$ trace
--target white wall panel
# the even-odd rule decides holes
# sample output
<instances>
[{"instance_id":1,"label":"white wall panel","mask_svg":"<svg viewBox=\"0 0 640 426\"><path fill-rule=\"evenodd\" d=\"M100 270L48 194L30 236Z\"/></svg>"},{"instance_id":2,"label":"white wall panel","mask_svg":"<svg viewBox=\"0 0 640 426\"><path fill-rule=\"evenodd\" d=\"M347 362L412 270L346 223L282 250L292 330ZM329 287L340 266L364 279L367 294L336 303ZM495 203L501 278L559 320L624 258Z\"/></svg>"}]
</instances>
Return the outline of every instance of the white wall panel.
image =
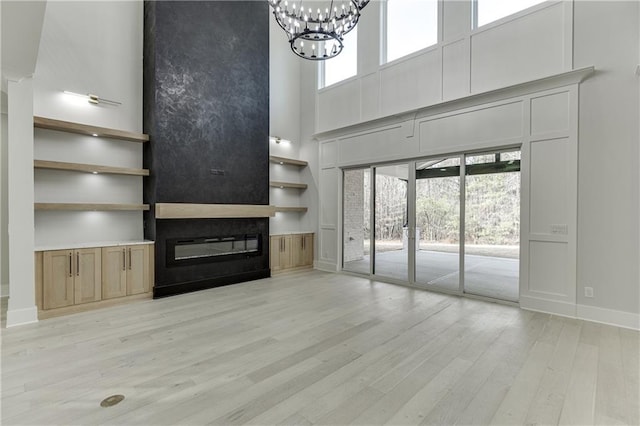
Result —
<instances>
[{"instance_id":1,"label":"white wall panel","mask_svg":"<svg viewBox=\"0 0 640 426\"><path fill-rule=\"evenodd\" d=\"M564 92L544 96L531 98L531 135L539 135L552 132L567 131L569 128L569 92Z\"/></svg>"},{"instance_id":2,"label":"white wall panel","mask_svg":"<svg viewBox=\"0 0 640 426\"><path fill-rule=\"evenodd\" d=\"M379 74L376 72L363 77L360 81L361 83L361 91L362 115L361 119L364 121L373 119L379 117L379 102L380 98L379 87Z\"/></svg>"},{"instance_id":3,"label":"white wall panel","mask_svg":"<svg viewBox=\"0 0 640 426\"><path fill-rule=\"evenodd\" d=\"M420 153L431 153L437 151L444 152L452 152L485 142L492 141L496 147L505 141L517 139L522 137L523 123L523 106L521 101L509 103L423 121L419 123Z\"/></svg>"},{"instance_id":4,"label":"white wall panel","mask_svg":"<svg viewBox=\"0 0 640 426\"><path fill-rule=\"evenodd\" d=\"M538 241L530 241L529 250L529 264L528 291L529 295L533 295L544 296L553 299L563 299L570 298L575 295L575 285L568 284L568 278L567 269L571 264L568 251L568 244L560 242Z\"/></svg>"},{"instance_id":5,"label":"white wall panel","mask_svg":"<svg viewBox=\"0 0 640 426\"><path fill-rule=\"evenodd\" d=\"M355 78L322 90L317 94L318 106L318 131L322 131L357 123L360 121L360 81Z\"/></svg>"},{"instance_id":6,"label":"white wall panel","mask_svg":"<svg viewBox=\"0 0 640 426\"><path fill-rule=\"evenodd\" d=\"M319 261L326 262L334 264L337 262L337 233L336 229L324 228L320 228L320 252Z\"/></svg>"},{"instance_id":7,"label":"white wall panel","mask_svg":"<svg viewBox=\"0 0 640 426\"><path fill-rule=\"evenodd\" d=\"M320 170L320 192L321 202L319 203L320 213L320 224L336 226L338 222L338 202L339 202L337 194L339 194L338 181L338 177L340 170L336 168L329 168Z\"/></svg>"},{"instance_id":8,"label":"white wall panel","mask_svg":"<svg viewBox=\"0 0 640 426\"><path fill-rule=\"evenodd\" d=\"M440 50L435 48L405 59L397 61L380 69L380 109L383 116L417 108L435 103L441 100L442 72Z\"/></svg>"},{"instance_id":9,"label":"white wall panel","mask_svg":"<svg viewBox=\"0 0 640 426\"><path fill-rule=\"evenodd\" d=\"M565 29L564 8L561 2L533 13L480 31L471 36L471 92L477 93L555 74L564 71L565 53Z\"/></svg>"},{"instance_id":10,"label":"white wall panel","mask_svg":"<svg viewBox=\"0 0 640 426\"><path fill-rule=\"evenodd\" d=\"M339 144L339 156L341 165L347 165L360 164L385 160L411 157L418 155L417 146L417 138L413 137L407 137L405 128L401 125L392 127L351 137L340 139Z\"/></svg>"},{"instance_id":11,"label":"white wall panel","mask_svg":"<svg viewBox=\"0 0 640 426\"><path fill-rule=\"evenodd\" d=\"M337 161L337 141L330 141L328 142L324 142L320 143L320 163L323 167L335 165Z\"/></svg>"},{"instance_id":12,"label":"white wall panel","mask_svg":"<svg viewBox=\"0 0 640 426\"><path fill-rule=\"evenodd\" d=\"M530 146L530 203L530 232L534 234L548 234L559 233L551 227L555 225L567 225L569 221L568 213L570 209L567 203L572 199L569 186L568 165L571 160L575 162L576 158L570 160L568 149L568 139L557 139L532 142Z\"/></svg>"},{"instance_id":13,"label":"white wall panel","mask_svg":"<svg viewBox=\"0 0 640 426\"><path fill-rule=\"evenodd\" d=\"M471 28L471 24L472 20L471 15L471 8L469 2L465 1L448 0L443 2L444 14L444 22L442 22L444 42L449 41L463 34L468 33Z\"/></svg>"},{"instance_id":14,"label":"white wall panel","mask_svg":"<svg viewBox=\"0 0 640 426\"><path fill-rule=\"evenodd\" d=\"M469 38L465 38L456 42L443 46L443 100L458 98L470 94L470 85Z\"/></svg>"}]
</instances>

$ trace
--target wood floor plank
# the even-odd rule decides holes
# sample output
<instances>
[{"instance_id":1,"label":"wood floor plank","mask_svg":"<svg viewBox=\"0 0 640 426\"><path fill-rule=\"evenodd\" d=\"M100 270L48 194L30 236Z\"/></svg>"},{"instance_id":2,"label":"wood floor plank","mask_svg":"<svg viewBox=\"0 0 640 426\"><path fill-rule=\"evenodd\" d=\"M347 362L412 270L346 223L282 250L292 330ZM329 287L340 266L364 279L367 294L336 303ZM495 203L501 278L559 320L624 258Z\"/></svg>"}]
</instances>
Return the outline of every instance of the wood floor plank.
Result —
<instances>
[{"instance_id":1,"label":"wood floor plank","mask_svg":"<svg viewBox=\"0 0 640 426\"><path fill-rule=\"evenodd\" d=\"M289 425L332 424L484 424L493 423L596 424L638 424L638 348L640 344L639 332L532 312L513 307L433 293L373 281L366 278L310 270L188 294L55 318L26 326L2 330L1 421L3 425L107 424L118 425L216 424ZM125 400L112 408L100 408L100 400L111 394L124 394Z\"/></svg>"}]
</instances>

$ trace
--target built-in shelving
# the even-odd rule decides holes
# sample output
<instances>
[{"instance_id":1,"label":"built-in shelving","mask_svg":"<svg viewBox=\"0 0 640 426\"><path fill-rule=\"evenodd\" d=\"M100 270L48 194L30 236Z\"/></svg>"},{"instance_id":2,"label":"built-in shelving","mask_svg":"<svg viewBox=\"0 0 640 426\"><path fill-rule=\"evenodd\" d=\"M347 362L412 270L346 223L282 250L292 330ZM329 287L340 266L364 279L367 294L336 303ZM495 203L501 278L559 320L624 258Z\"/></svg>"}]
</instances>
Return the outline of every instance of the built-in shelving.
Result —
<instances>
[{"instance_id":1,"label":"built-in shelving","mask_svg":"<svg viewBox=\"0 0 640 426\"><path fill-rule=\"evenodd\" d=\"M276 212L307 212L308 208L306 207L290 207L280 206L276 206L275 209Z\"/></svg>"},{"instance_id":2,"label":"built-in shelving","mask_svg":"<svg viewBox=\"0 0 640 426\"><path fill-rule=\"evenodd\" d=\"M53 119L44 117L34 116L34 127L39 128L79 134L98 137L110 138L134 142L144 143L149 141L149 136L146 134L101 127Z\"/></svg>"},{"instance_id":3,"label":"built-in shelving","mask_svg":"<svg viewBox=\"0 0 640 426\"><path fill-rule=\"evenodd\" d=\"M61 170L99 174L113 174L139 176L149 176L149 169L115 167L91 164L78 163L62 162L42 160L34 160L34 168L39 169Z\"/></svg>"},{"instance_id":4,"label":"built-in shelving","mask_svg":"<svg viewBox=\"0 0 640 426\"><path fill-rule=\"evenodd\" d=\"M308 184L290 182L270 181L270 187L285 188L302 189L306 189Z\"/></svg>"},{"instance_id":5,"label":"built-in shelving","mask_svg":"<svg viewBox=\"0 0 640 426\"><path fill-rule=\"evenodd\" d=\"M56 211L142 211L149 210L149 204L126 204L104 203L35 203L34 206L35 210Z\"/></svg>"},{"instance_id":6,"label":"built-in shelving","mask_svg":"<svg viewBox=\"0 0 640 426\"><path fill-rule=\"evenodd\" d=\"M305 167L308 166L308 162L302 160L292 159L284 157L276 156L270 156L269 158L272 163L274 163L284 165L289 165L301 167Z\"/></svg>"}]
</instances>

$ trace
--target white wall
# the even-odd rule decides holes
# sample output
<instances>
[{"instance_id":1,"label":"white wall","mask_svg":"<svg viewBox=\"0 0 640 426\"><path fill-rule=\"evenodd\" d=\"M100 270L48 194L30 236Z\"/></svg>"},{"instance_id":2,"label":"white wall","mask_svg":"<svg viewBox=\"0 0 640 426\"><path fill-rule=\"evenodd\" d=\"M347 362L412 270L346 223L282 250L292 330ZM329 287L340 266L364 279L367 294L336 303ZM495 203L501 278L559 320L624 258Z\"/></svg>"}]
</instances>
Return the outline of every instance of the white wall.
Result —
<instances>
[{"instance_id":1,"label":"white wall","mask_svg":"<svg viewBox=\"0 0 640 426\"><path fill-rule=\"evenodd\" d=\"M49 2L46 10L34 81L34 115L137 132L142 131L142 85L143 9L142 2ZM66 212L38 211L35 216L36 246L49 246L64 243L143 239L142 212ZM142 203L142 178L132 176L96 175L57 171L35 170L35 202L71 202ZM142 144L83 136L38 129L35 133L35 159L84 163L137 168L142 168ZM91 105L84 99L64 94L64 90L85 94L92 93L103 98L121 102L120 106Z\"/></svg>"},{"instance_id":2,"label":"white wall","mask_svg":"<svg viewBox=\"0 0 640 426\"><path fill-rule=\"evenodd\" d=\"M3 110L0 116L0 210L0 296L4 297L9 295L9 268L8 245L8 202L7 198L8 188L8 146L7 123L7 116L4 110L5 106L3 101Z\"/></svg>"},{"instance_id":3,"label":"white wall","mask_svg":"<svg viewBox=\"0 0 640 426\"><path fill-rule=\"evenodd\" d=\"M638 221L639 157L639 80L635 73L636 66L640 63L638 52L640 43L638 1L603 2L582 1L575 4L575 44L574 59L576 67L593 64L597 71L596 75L582 84L580 89L579 188L578 215L579 236L578 257L578 303L592 315L607 315L601 309L637 313L640 298ZM593 287L595 296L589 299L584 296L584 287Z\"/></svg>"},{"instance_id":4,"label":"white wall","mask_svg":"<svg viewBox=\"0 0 640 426\"><path fill-rule=\"evenodd\" d=\"M301 153L300 122L301 115L300 106L301 102L300 93L301 64L304 60L299 58L292 52L286 35L277 24L269 9L270 41L270 135L282 138L286 141L278 144L273 141L269 142L271 155L304 160L308 159ZM306 225L305 218L306 214L297 212L280 212L270 219L270 234L278 234L313 230ZM280 206L305 206L307 192L313 191L313 188L304 190L271 187L270 192L270 204ZM312 182L308 181L309 174L308 169L270 163L270 180L275 181L306 183L312 188Z\"/></svg>"},{"instance_id":5,"label":"white wall","mask_svg":"<svg viewBox=\"0 0 640 426\"><path fill-rule=\"evenodd\" d=\"M523 198L528 187L530 206L523 205L523 220L531 227L523 237L528 249L522 253L525 270L521 271L523 307L639 328L638 226L638 79L633 75L639 60L639 15L637 2L580 1L548 2L473 31L463 30L469 17L462 1L444 3L444 39L436 46L384 66L372 65L369 58L357 77L318 92L309 78L302 92L317 93L316 104L301 119L315 126L319 153L319 265L330 270L337 270L340 256L340 166L371 163L511 144L523 144ZM567 86L568 97L563 101L552 92L537 93L528 82L592 65L597 73L578 86ZM374 24L359 27L359 59L377 53L379 14L371 3ZM523 102L500 105L485 103L479 95L488 92L517 101L519 93L531 93ZM479 109L476 120L459 116L468 105ZM583 297L586 285L594 288L594 298ZM330 108L345 101L349 108ZM490 108L498 107L503 110L497 115ZM371 11L365 10L360 26Z\"/></svg>"}]
</instances>

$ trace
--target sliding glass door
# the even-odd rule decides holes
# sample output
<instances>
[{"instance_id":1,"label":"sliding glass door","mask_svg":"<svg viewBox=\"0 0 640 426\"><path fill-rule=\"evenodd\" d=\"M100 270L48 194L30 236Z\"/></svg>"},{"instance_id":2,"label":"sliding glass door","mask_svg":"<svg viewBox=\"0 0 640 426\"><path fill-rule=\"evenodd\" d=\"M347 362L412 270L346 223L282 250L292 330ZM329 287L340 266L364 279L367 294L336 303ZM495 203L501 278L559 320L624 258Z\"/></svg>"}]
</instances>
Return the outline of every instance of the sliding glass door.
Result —
<instances>
[{"instance_id":1,"label":"sliding glass door","mask_svg":"<svg viewBox=\"0 0 640 426\"><path fill-rule=\"evenodd\" d=\"M517 302L519 293L520 159L520 151L512 149L476 154L464 154L399 163L344 170L343 179L343 270L387 279L420 287L457 294L470 294Z\"/></svg>"},{"instance_id":2,"label":"sliding glass door","mask_svg":"<svg viewBox=\"0 0 640 426\"><path fill-rule=\"evenodd\" d=\"M520 151L514 151L465 156L465 190L464 292L509 301L518 301L519 291L519 244L520 222Z\"/></svg>"},{"instance_id":3,"label":"sliding glass door","mask_svg":"<svg viewBox=\"0 0 640 426\"><path fill-rule=\"evenodd\" d=\"M460 291L460 182L460 157L435 159L416 162L416 199L416 239L415 278L416 284L426 287L433 287L452 292Z\"/></svg>"},{"instance_id":4,"label":"sliding glass door","mask_svg":"<svg viewBox=\"0 0 640 426\"><path fill-rule=\"evenodd\" d=\"M408 281L408 249L409 245L408 222L408 205L407 201L408 189L408 165L405 163L374 168L375 178L374 207L374 274L380 276L402 281Z\"/></svg>"}]
</instances>

